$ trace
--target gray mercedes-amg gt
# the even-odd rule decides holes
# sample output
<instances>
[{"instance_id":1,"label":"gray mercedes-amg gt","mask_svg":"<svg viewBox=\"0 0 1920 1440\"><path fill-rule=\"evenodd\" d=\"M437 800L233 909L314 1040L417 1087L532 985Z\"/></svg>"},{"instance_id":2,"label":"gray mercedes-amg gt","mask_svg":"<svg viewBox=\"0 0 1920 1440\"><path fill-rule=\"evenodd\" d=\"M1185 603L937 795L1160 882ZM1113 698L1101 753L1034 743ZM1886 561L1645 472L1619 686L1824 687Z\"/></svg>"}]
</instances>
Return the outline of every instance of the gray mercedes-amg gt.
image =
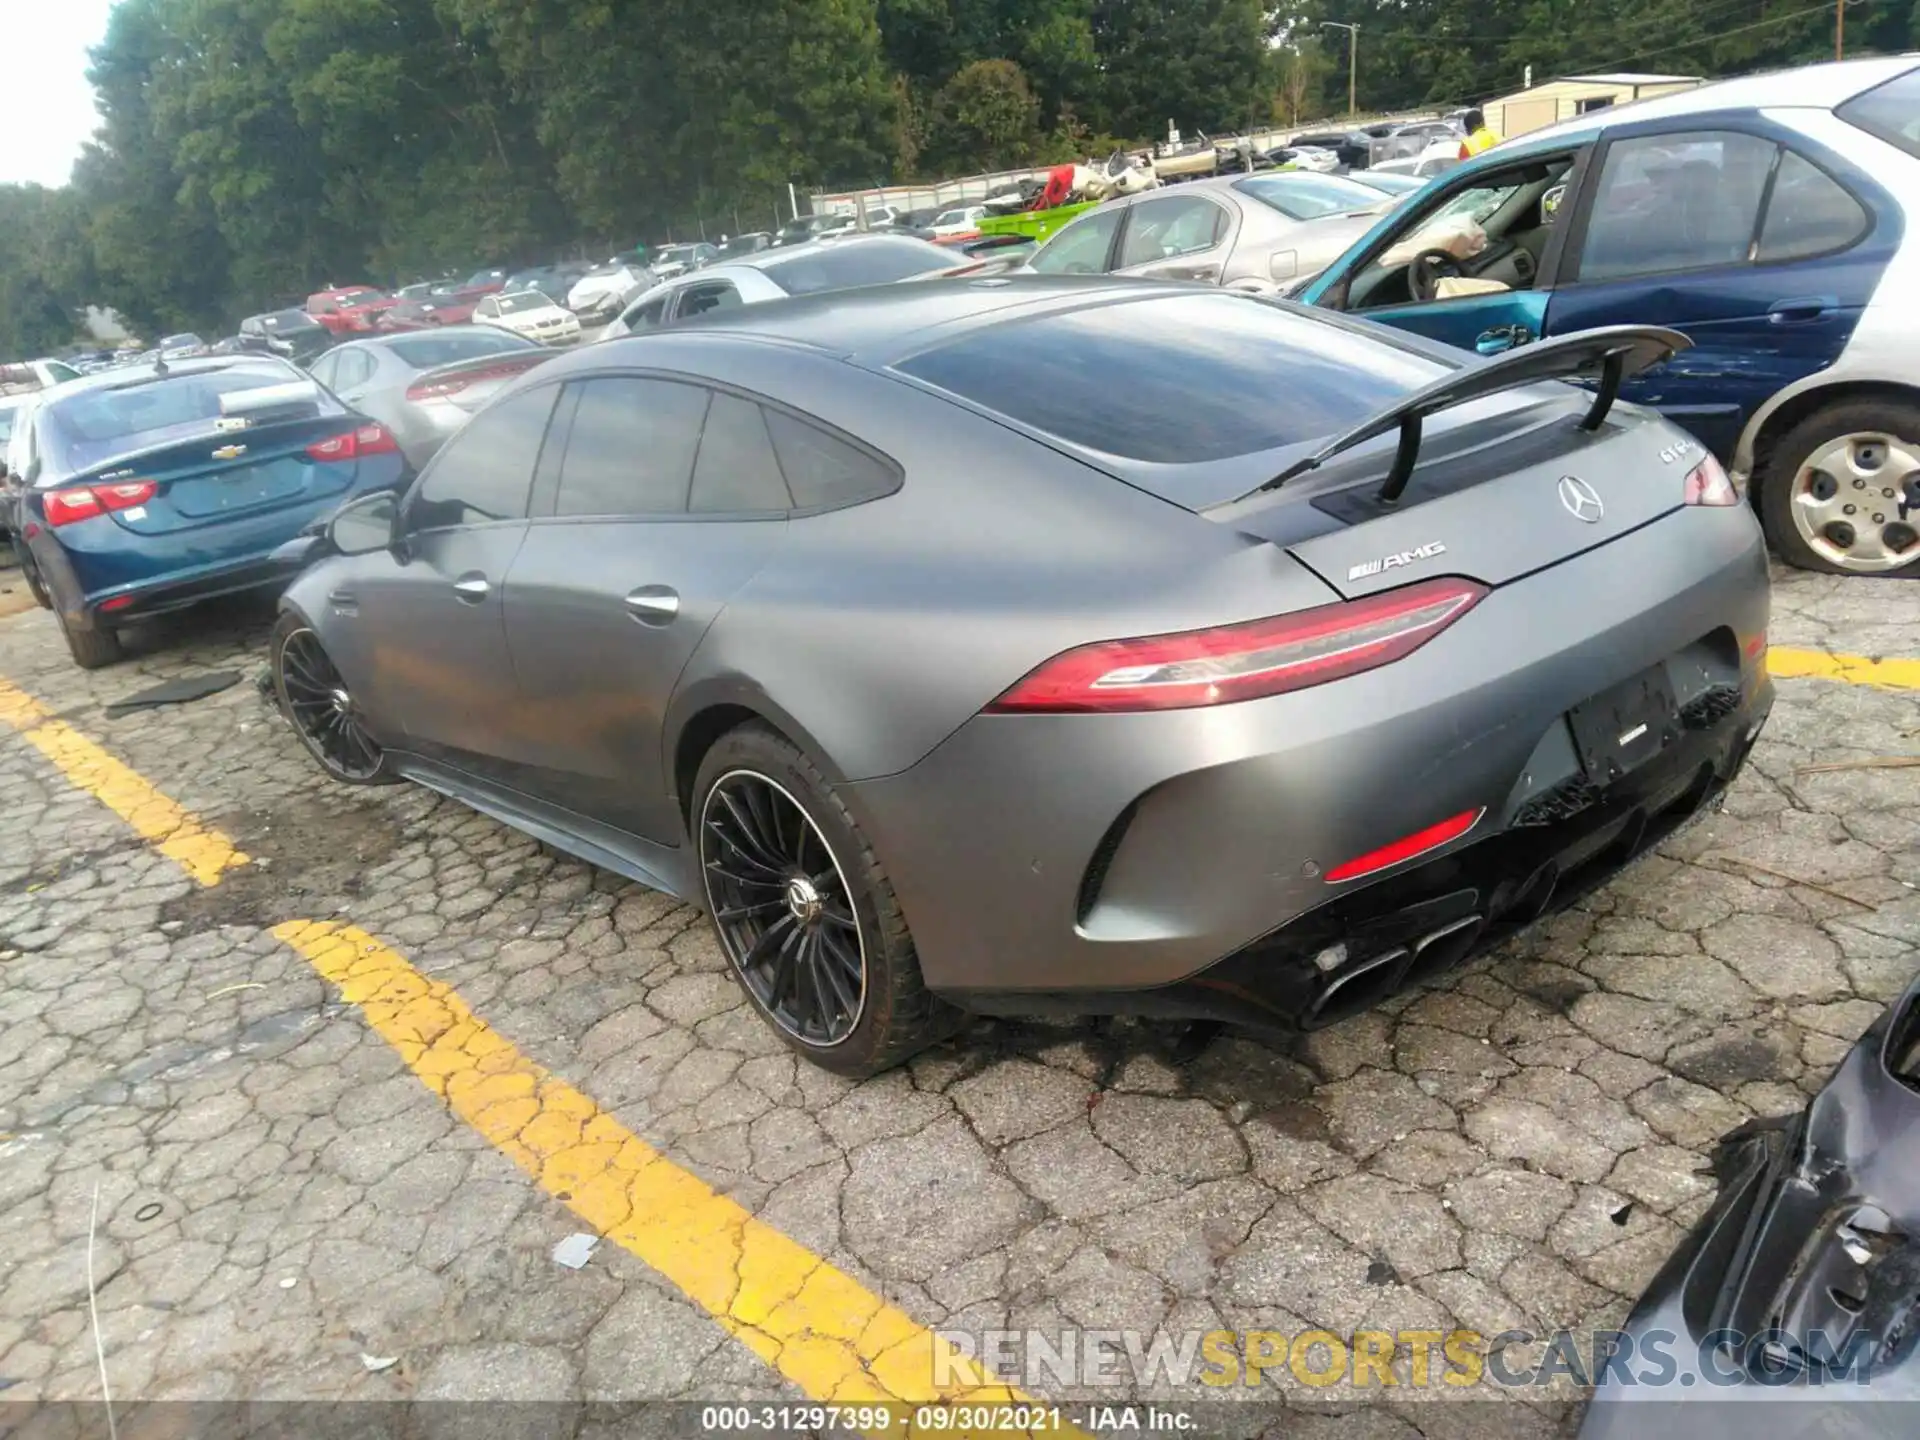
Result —
<instances>
[{"instance_id":1,"label":"gray mercedes-amg gt","mask_svg":"<svg viewBox=\"0 0 1920 1440\"><path fill-rule=\"evenodd\" d=\"M1764 666L1769 589L1759 528L1714 460L1678 428L1613 399L1620 381L1688 344L1664 329L1587 331L1478 362L1404 334L1271 300L1162 284L1034 277L895 287L752 307L556 358L501 391L399 497L367 497L338 513L318 560L289 589L271 652L278 697L310 752L341 781L420 781L588 860L704 906L751 1002L794 1048L826 1067L859 1075L899 1062L964 1013L1132 1012L1311 1028L1461 961L1602 881L1720 793L1743 763L1772 703Z\"/></svg>"}]
</instances>

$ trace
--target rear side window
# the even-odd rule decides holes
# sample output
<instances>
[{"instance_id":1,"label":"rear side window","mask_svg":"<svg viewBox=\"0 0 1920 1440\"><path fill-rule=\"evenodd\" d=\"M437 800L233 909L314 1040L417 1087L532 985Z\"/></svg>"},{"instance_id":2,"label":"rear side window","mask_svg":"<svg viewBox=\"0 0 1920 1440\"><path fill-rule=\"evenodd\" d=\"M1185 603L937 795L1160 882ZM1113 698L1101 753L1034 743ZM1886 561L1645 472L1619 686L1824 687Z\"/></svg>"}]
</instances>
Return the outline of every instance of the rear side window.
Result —
<instances>
[{"instance_id":1,"label":"rear side window","mask_svg":"<svg viewBox=\"0 0 1920 1440\"><path fill-rule=\"evenodd\" d=\"M561 516L641 516L686 513L690 483L710 395L703 387L653 379L616 376L582 382L561 470L555 513Z\"/></svg>"},{"instance_id":2,"label":"rear side window","mask_svg":"<svg viewBox=\"0 0 1920 1440\"><path fill-rule=\"evenodd\" d=\"M559 387L548 386L516 395L479 413L444 448L428 470L409 508L410 529L425 530L525 518L533 476Z\"/></svg>"},{"instance_id":3,"label":"rear side window","mask_svg":"<svg viewBox=\"0 0 1920 1440\"><path fill-rule=\"evenodd\" d=\"M817 427L778 411L766 410L765 421L796 509L807 510L859 503L893 493L901 481L894 467L872 454Z\"/></svg>"},{"instance_id":4,"label":"rear side window","mask_svg":"<svg viewBox=\"0 0 1920 1440\"><path fill-rule=\"evenodd\" d=\"M1837 182L1799 154L1789 151L1783 153L1761 231L1755 259L1762 263L1787 261L1825 254L1846 248L1864 234L1870 219L1861 204Z\"/></svg>"},{"instance_id":5,"label":"rear side window","mask_svg":"<svg viewBox=\"0 0 1920 1440\"><path fill-rule=\"evenodd\" d=\"M715 310L741 306L742 300L736 288L730 283L719 282L689 287L683 292L677 315L683 318Z\"/></svg>"},{"instance_id":6,"label":"rear side window","mask_svg":"<svg viewBox=\"0 0 1920 1440\"><path fill-rule=\"evenodd\" d=\"M732 395L715 393L708 410L692 484L690 508L694 513L785 513L793 504L758 404Z\"/></svg>"},{"instance_id":7,"label":"rear side window","mask_svg":"<svg viewBox=\"0 0 1920 1440\"><path fill-rule=\"evenodd\" d=\"M1118 268L1125 268L1207 251L1224 238L1227 227L1227 215L1218 205L1197 196L1172 196L1142 201L1133 205L1119 255Z\"/></svg>"},{"instance_id":8,"label":"rear side window","mask_svg":"<svg viewBox=\"0 0 1920 1440\"><path fill-rule=\"evenodd\" d=\"M1137 462L1191 464L1256 453L1331 435L1448 373L1441 363L1302 313L1247 297L1172 292L1165 297L1088 307L976 332L902 361L900 371L1055 438Z\"/></svg>"},{"instance_id":9,"label":"rear side window","mask_svg":"<svg viewBox=\"0 0 1920 1440\"><path fill-rule=\"evenodd\" d=\"M1840 118L1915 156L1920 158L1920 69L1915 69L1862 94L1840 106L1836 112Z\"/></svg>"},{"instance_id":10,"label":"rear side window","mask_svg":"<svg viewBox=\"0 0 1920 1440\"><path fill-rule=\"evenodd\" d=\"M1777 147L1770 141L1738 132L1702 132L1648 136L1613 144L1608 149L1579 266L1580 281L1602 281L1746 263Z\"/></svg>"}]
</instances>

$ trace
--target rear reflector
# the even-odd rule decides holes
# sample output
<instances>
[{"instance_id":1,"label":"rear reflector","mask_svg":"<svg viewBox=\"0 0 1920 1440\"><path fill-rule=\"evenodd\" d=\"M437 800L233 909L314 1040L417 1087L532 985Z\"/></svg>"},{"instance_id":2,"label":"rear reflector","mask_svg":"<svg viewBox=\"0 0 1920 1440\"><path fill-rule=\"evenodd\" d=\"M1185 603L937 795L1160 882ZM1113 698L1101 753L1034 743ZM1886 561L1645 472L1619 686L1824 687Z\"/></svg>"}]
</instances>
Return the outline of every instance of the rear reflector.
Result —
<instances>
[{"instance_id":1,"label":"rear reflector","mask_svg":"<svg viewBox=\"0 0 1920 1440\"><path fill-rule=\"evenodd\" d=\"M1447 844L1471 831L1485 812L1484 807L1460 814L1335 867L1327 872L1324 878L1327 883L1337 883L1363 877L1399 864Z\"/></svg>"},{"instance_id":2,"label":"rear reflector","mask_svg":"<svg viewBox=\"0 0 1920 1440\"><path fill-rule=\"evenodd\" d=\"M1725 470L1715 458L1709 455L1688 474L1684 482L1684 504L1688 506L1729 507L1739 504L1739 496Z\"/></svg>"},{"instance_id":3,"label":"rear reflector","mask_svg":"<svg viewBox=\"0 0 1920 1440\"><path fill-rule=\"evenodd\" d=\"M370 423L343 434L309 445L306 452L311 459L324 462L337 462L357 459L378 454L395 453L399 448L392 434L382 425Z\"/></svg>"},{"instance_id":4,"label":"rear reflector","mask_svg":"<svg viewBox=\"0 0 1920 1440\"><path fill-rule=\"evenodd\" d=\"M1070 650L1044 663L986 708L997 713L1128 712L1200 707L1274 695L1342 679L1406 657L1460 617L1487 593L1483 585L1448 576L1353 601L1215 629L1098 643Z\"/></svg>"},{"instance_id":5,"label":"rear reflector","mask_svg":"<svg viewBox=\"0 0 1920 1440\"><path fill-rule=\"evenodd\" d=\"M98 607L101 612L115 612L127 609L134 604L135 597L131 595L122 595L103 601Z\"/></svg>"},{"instance_id":6,"label":"rear reflector","mask_svg":"<svg viewBox=\"0 0 1920 1440\"><path fill-rule=\"evenodd\" d=\"M135 481L58 489L46 492L43 503L47 525L55 528L87 519L111 511L125 510L144 504L158 491L154 481Z\"/></svg>"}]
</instances>

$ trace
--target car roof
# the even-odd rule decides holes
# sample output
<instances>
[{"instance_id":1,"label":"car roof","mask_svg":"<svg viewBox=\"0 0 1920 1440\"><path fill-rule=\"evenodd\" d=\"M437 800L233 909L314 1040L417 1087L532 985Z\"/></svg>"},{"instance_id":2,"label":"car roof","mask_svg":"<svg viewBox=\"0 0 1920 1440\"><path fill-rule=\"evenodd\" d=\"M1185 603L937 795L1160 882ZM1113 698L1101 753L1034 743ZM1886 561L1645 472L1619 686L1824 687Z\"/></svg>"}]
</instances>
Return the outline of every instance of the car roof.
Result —
<instances>
[{"instance_id":1,"label":"car roof","mask_svg":"<svg viewBox=\"0 0 1920 1440\"><path fill-rule=\"evenodd\" d=\"M67 381L45 392L48 404L54 404L72 396L104 390L130 389L162 380L251 366L270 365L289 370L294 369L278 356L248 353L233 355L213 355L168 362L164 376L152 365L130 364Z\"/></svg>"},{"instance_id":2,"label":"car roof","mask_svg":"<svg viewBox=\"0 0 1920 1440\"><path fill-rule=\"evenodd\" d=\"M1724 80L1687 90L1608 108L1523 136L1526 146L1557 143L1621 125L1728 110L1799 108L1833 109L1863 92L1913 70L1920 61L1920 52L1897 56L1833 62ZM1482 159L1513 151L1502 145L1483 154Z\"/></svg>"},{"instance_id":3,"label":"car roof","mask_svg":"<svg viewBox=\"0 0 1920 1440\"><path fill-rule=\"evenodd\" d=\"M602 342L574 356L600 352L603 359L635 361L655 338L706 334L761 338L804 346L878 369L960 333L999 324L1018 316L1081 309L1105 304L1138 302L1193 293L1193 288L1159 281L1105 276L997 275L972 279L933 279L910 285L885 284L832 291L715 311L667 329ZM707 276L727 267L712 267Z\"/></svg>"},{"instance_id":4,"label":"car roof","mask_svg":"<svg viewBox=\"0 0 1920 1440\"><path fill-rule=\"evenodd\" d=\"M499 338L503 333L498 327L473 324L458 324L363 337L334 346L329 353L355 348L391 348L395 342L424 337L435 338L450 336L481 335L490 338Z\"/></svg>"}]
</instances>

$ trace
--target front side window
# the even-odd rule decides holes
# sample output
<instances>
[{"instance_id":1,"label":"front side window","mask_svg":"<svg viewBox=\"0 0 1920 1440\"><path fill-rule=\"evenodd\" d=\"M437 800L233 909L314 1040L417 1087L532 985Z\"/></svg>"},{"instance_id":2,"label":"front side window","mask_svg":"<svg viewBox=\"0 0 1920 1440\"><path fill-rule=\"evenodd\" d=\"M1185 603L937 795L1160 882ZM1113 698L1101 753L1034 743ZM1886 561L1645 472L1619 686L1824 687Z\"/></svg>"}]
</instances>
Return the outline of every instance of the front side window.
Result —
<instances>
[{"instance_id":1,"label":"front side window","mask_svg":"<svg viewBox=\"0 0 1920 1440\"><path fill-rule=\"evenodd\" d=\"M1766 185L1778 149L1772 141L1737 132L1695 132L1652 136L1618 142L1609 147L1593 201L1592 217L1581 253L1578 277L1583 282L1614 280L1746 263L1749 257Z\"/></svg>"},{"instance_id":2,"label":"front side window","mask_svg":"<svg viewBox=\"0 0 1920 1440\"><path fill-rule=\"evenodd\" d=\"M689 287L683 294L678 313L683 318L715 310L740 306L743 302L736 288L730 282Z\"/></svg>"},{"instance_id":3,"label":"front side window","mask_svg":"<svg viewBox=\"0 0 1920 1440\"><path fill-rule=\"evenodd\" d=\"M559 516L647 516L686 513L691 479L710 394L700 386L647 378L612 376L580 383L579 397L561 470L555 512Z\"/></svg>"},{"instance_id":4,"label":"front side window","mask_svg":"<svg viewBox=\"0 0 1920 1440\"><path fill-rule=\"evenodd\" d=\"M630 332L638 332L659 327L663 322L671 294L663 294L646 300L628 311L623 320Z\"/></svg>"},{"instance_id":5,"label":"front side window","mask_svg":"<svg viewBox=\"0 0 1920 1440\"><path fill-rule=\"evenodd\" d=\"M1076 219L1039 249L1029 262L1031 270L1045 274L1097 274L1105 272L1112 241L1123 211L1116 208Z\"/></svg>"},{"instance_id":6,"label":"front side window","mask_svg":"<svg viewBox=\"0 0 1920 1440\"><path fill-rule=\"evenodd\" d=\"M417 531L525 518L530 488L559 387L547 386L519 394L481 411L444 447L424 477L408 509L409 527Z\"/></svg>"},{"instance_id":7,"label":"front side window","mask_svg":"<svg viewBox=\"0 0 1920 1440\"><path fill-rule=\"evenodd\" d=\"M1117 266L1121 269L1203 252L1213 247L1224 237L1228 218L1218 205L1196 196L1149 199L1132 207Z\"/></svg>"}]
</instances>

